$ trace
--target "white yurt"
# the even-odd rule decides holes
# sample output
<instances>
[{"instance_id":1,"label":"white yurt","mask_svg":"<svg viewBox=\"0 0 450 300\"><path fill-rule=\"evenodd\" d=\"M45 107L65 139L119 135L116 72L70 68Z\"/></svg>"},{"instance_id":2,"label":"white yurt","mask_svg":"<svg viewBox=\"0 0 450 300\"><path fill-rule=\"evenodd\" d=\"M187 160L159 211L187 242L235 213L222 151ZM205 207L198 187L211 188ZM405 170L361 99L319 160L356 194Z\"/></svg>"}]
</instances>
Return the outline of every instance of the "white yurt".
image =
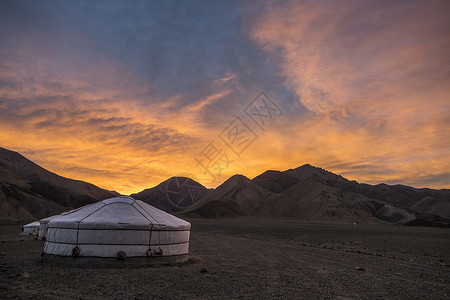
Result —
<instances>
[{"instance_id":1,"label":"white yurt","mask_svg":"<svg viewBox=\"0 0 450 300\"><path fill-rule=\"evenodd\" d=\"M120 196L84 206L78 209L51 218L47 224L44 254L60 256L85 257L101 257L105 258L112 257L123 259L129 257L167 256L176 256L188 254L190 230L191 224L141 201L125 196Z\"/></svg>"},{"instance_id":2,"label":"white yurt","mask_svg":"<svg viewBox=\"0 0 450 300\"><path fill-rule=\"evenodd\" d=\"M64 212L63 214L51 216L40 220L40 225L38 233L38 239L45 240L46 238L47 228L49 223L51 219L58 217L65 214Z\"/></svg>"},{"instance_id":3,"label":"white yurt","mask_svg":"<svg viewBox=\"0 0 450 300\"><path fill-rule=\"evenodd\" d=\"M38 239L42 239L45 240L46 236L47 227L49 222L51 219L56 217L60 215L56 215L54 216L53 216L43 219L40 220L40 226L38 232Z\"/></svg>"},{"instance_id":4,"label":"white yurt","mask_svg":"<svg viewBox=\"0 0 450 300\"><path fill-rule=\"evenodd\" d=\"M38 234L38 239L43 240L47 239L46 238L47 230L49 222L53 219L73 212L82 208L81 206L80 208L65 212L61 213L62 214L52 216L42 219L39 221L40 223Z\"/></svg>"},{"instance_id":5,"label":"white yurt","mask_svg":"<svg viewBox=\"0 0 450 300\"><path fill-rule=\"evenodd\" d=\"M21 235L33 235L37 236L38 234L40 223L39 221L35 221L35 222L30 223L23 226L22 229Z\"/></svg>"}]
</instances>

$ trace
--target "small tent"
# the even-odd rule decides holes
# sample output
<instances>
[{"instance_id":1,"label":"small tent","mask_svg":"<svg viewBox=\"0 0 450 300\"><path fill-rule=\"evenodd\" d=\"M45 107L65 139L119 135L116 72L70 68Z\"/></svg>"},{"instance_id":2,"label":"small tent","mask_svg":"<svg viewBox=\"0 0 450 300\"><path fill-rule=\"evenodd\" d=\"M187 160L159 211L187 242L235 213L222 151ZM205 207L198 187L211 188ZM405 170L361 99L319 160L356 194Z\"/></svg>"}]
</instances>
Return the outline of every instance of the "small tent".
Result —
<instances>
[{"instance_id":1,"label":"small tent","mask_svg":"<svg viewBox=\"0 0 450 300\"><path fill-rule=\"evenodd\" d=\"M156 256L170 256L183 255L188 253L190 231L190 223L157 209L150 205L130 197L121 196L94 203L55 217L49 220L46 232L46 239L43 253L53 255L78 257L114 257L118 258Z\"/></svg>"},{"instance_id":2,"label":"small tent","mask_svg":"<svg viewBox=\"0 0 450 300\"><path fill-rule=\"evenodd\" d=\"M39 221L35 221L35 222L30 223L23 226L22 229L21 235L33 235L37 236L38 234L40 223Z\"/></svg>"}]
</instances>

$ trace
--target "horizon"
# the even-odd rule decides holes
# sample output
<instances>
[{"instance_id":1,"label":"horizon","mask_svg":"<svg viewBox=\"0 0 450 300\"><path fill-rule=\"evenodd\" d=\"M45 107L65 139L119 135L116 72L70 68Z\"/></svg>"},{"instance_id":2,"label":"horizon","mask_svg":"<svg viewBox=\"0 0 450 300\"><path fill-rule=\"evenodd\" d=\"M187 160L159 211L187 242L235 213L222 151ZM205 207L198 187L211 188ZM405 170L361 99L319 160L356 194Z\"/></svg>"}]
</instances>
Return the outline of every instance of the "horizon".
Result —
<instances>
[{"instance_id":1,"label":"horizon","mask_svg":"<svg viewBox=\"0 0 450 300\"><path fill-rule=\"evenodd\" d=\"M215 186L204 186L208 189L215 189L227 181L231 178L235 176L243 176L251 180L265 173L270 171L281 172L285 172L291 170L297 169L303 167L308 166L315 169L319 169L329 173L331 173L341 177L349 181L355 181L359 184L369 184L352 179L347 178L331 171L323 168L319 166L314 166L310 164L306 163L297 167L291 168L284 170L276 170L270 169L266 170L259 174L253 177L249 177L242 174L232 174L228 177L224 178L224 180ZM148 189L151 189L156 187L160 184L173 178L177 177L181 177L188 178L194 181L198 182L196 178L187 177L183 176L171 176L156 184L152 186L150 186L138 191L133 191L126 194L124 193L118 193L122 196L131 196L132 194L136 194ZM399 183L397 184L387 184L382 182L371 184L372 185L381 185L400 186L411 187L415 189L431 189L428 187L424 187L410 186ZM19 154L26 159L34 163L34 162L26 157L20 153L6 148L0 147L0 148L5 150L14 152ZM62 176L63 177L68 179L87 182L93 184L90 182L86 181L81 178L70 178ZM44 168L46 170L50 172L59 176L61 175ZM97 187L107 190L106 188L99 186ZM449 189L442 189L435 189L438 190L450 190ZM116 192L118 191L112 190L108 190L112 192Z\"/></svg>"},{"instance_id":2,"label":"horizon","mask_svg":"<svg viewBox=\"0 0 450 300\"><path fill-rule=\"evenodd\" d=\"M0 146L17 152L44 168L61 176L85 181L106 189L128 195L155 186L173 176L190 177L207 187L216 187L236 173L252 178L268 170L285 170L308 164L324 169L348 179L371 184L399 184L420 188L450 189L450 51L450 3L446 1L361 1L357 2L261 1L195 1L191 3L176 0L163 2L79 1L1 1L0 9Z\"/></svg>"}]
</instances>

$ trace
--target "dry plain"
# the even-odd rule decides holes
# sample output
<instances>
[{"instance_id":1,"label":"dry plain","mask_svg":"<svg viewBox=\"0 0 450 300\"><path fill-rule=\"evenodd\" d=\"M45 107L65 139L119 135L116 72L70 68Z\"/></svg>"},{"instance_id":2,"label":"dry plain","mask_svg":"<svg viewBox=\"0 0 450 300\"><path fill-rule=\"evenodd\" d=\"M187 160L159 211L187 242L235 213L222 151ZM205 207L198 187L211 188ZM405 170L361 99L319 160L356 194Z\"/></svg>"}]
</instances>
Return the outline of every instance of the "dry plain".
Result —
<instances>
[{"instance_id":1,"label":"dry plain","mask_svg":"<svg viewBox=\"0 0 450 300\"><path fill-rule=\"evenodd\" d=\"M40 259L43 243L28 236L20 236L20 226L0 226L0 299L15 299L450 299L450 230L445 228L405 227L389 225L312 224L282 220L267 220L248 218L218 220L188 219L192 224L189 261L179 264L154 266L143 264L133 265L117 263L109 264L81 264L51 263Z\"/></svg>"}]
</instances>

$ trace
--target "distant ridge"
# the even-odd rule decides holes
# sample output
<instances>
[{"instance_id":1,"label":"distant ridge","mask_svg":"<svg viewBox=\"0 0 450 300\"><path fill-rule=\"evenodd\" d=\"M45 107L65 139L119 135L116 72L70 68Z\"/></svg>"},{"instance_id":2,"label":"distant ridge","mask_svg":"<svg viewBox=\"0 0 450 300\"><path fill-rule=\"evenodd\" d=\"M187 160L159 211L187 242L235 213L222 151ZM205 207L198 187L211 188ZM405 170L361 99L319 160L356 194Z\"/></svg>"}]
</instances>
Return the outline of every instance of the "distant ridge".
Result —
<instances>
[{"instance_id":1,"label":"distant ridge","mask_svg":"<svg viewBox=\"0 0 450 300\"><path fill-rule=\"evenodd\" d=\"M440 226L446 227L450 225L450 190L416 189L408 186L396 185L392 186L384 184L375 185L361 184L355 181L350 181L341 176L317 167L306 164L297 168L284 171L269 170L257 176L251 180L241 175L234 175L182 213L187 216L196 217L216 218L246 216L285 218L316 222L349 223L377 223L382 222L394 224Z\"/></svg>"},{"instance_id":2,"label":"distant ridge","mask_svg":"<svg viewBox=\"0 0 450 300\"><path fill-rule=\"evenodd\" d=\"M82 181L69 179L58 175L43 168L16 152L5 149L0 147L0 224L8 224L31 221L60 213L69 209L78 207L114 196L114 193L100 188L92 184Z\"/></svg>"}]
</instances>

